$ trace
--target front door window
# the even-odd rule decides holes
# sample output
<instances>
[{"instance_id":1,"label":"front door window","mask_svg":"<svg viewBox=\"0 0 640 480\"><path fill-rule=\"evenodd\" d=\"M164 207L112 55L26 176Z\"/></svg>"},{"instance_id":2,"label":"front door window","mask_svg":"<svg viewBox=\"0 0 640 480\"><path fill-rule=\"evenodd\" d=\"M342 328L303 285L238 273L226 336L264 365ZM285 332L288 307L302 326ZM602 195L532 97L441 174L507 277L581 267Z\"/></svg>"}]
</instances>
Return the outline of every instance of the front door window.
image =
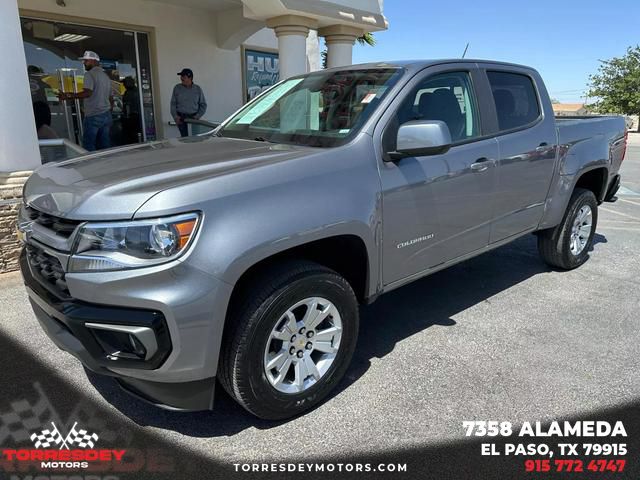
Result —
<instances>
[{"instance_id":1,"label":"front door window","mask_svg":"<svg viewBox=\"0 0 640 480\"><path fill-rule=\"evenodd\" d=\"M471 139L479 135L479 129L478 114L474 99L468 72L448 72L430 77L420 84L409 97L399 112L399 124L412 120L436 120L443 121L448 127L454 143Z\"/></svg>"}]
</instances>

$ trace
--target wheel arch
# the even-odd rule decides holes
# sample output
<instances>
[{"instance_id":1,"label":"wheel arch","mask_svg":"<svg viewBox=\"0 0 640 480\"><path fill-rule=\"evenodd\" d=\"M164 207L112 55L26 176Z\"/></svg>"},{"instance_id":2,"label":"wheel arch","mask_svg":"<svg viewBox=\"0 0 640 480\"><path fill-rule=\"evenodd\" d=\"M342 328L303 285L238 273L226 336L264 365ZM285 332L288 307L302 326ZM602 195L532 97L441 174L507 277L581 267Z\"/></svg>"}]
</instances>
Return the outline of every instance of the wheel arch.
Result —
<instances>
[{"instance_id":1,"label":"wheel arch","mask_svg":"<svg viewBox=\"0 0 640 480\"><path fill-rule=\"evenodd\" d=\"M598 203L602 203L607 190L608 178L608 169L604 166L600 166L588 170L581 173L577 179L572 190L572 193L577 188L583 188L592 191L596 197Z\"/></svg>"},{"instance_id":2,"label":"wheel arch","mask_svg":"<svg viewBox=\"0 0 640 480\"><path fill-rule=\"evenodd\" d=\"M296 259L312 261L330 268L343 276L352 287L357 299L361 304L373 296L371 292L377 290L377 271L371 257L375 252L361 236L351 233L343 233L315 239L279 250L266 253L258 257L252 256L253 262L243 262L241 270L237 265L233 269L235 278L232 289L228 297L221 334L214 339L214 344L217 372L222 352L222 341L229 335L231 318L237 310L243 298L243 293L252 285L252 280L257 279L269 269L280 263ZM337 259L346 259L341 263L329 260L329 253L337 251L341 252Z\"/></svg>"},{"instance_id":3,"label":"wheel arch","mask_svg":"<svg viewBox=\"0 0 640 480\"><path fill-rule=\"evenodd\" d=\"M607 191L608 173L608 167L600 163L595 163L591 166L585 168L574 174L558 175L548 195L545 207L545 212L538 226L538 230L542 230L554 227L560 223L569 204L570 199L576 188L584 188L592 191L596 197L598 204L602 203Z\"/></svg>"},{"instance_id":4,"label":"wheel arch","mask_svg":"<svg viewBox=\"0 0 640 480\"><path fill-rule=\"evenodd\" d=\"M237 298L238 294L250 284L252 279L277 263L294 259L313 261L335 271L346 279L353 289L359 302L365 302L370 295L371 279L371 270L369 254L365 241L357 235L351 234L342 234L322 238L297 245L269 254L245 267L238 276L231 294L230 304Z\"/></svg>"}]
</instances>

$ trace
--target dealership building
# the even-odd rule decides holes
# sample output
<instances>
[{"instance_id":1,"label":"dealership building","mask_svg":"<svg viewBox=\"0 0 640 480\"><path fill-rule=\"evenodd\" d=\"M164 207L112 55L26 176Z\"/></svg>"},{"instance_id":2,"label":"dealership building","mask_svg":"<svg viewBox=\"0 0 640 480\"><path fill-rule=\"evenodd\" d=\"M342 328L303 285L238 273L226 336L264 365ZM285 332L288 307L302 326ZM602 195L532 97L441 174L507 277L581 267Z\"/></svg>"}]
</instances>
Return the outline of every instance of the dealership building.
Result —
<instances>
[{"instance_id":1,"label":"dealership building","mask_svg":"<svg viewBox=\"0 0 640 480\"><path fill-rule=\"evenodd\" d=\"M44 161L71 157L82 152L77 146L82 136L82 108L79 101L59 102L57 92L82 91L84 68L78 59L86 49L100 54L102 67L112 80L114 99L112 145L116 146L179 136L170 114L170 100L174 85L180 81L176 73L185 67L194 70L194 81L202 88L208 104L204 120L219 122L279 79L320 69L319 41L323 36L327 50L327 66L350 65L355 39L366 33L387 29L381 0L4 0L0 4L0 45L6 74L0 77L3 110L0 120L0 272L16 269L15 214L23 185L30 172ZM38 140L33 106L36 102L50 113L50 125L57 139ZM123 113L133 100L137 114L133 123Z\"/></svg>"}]
</instances>

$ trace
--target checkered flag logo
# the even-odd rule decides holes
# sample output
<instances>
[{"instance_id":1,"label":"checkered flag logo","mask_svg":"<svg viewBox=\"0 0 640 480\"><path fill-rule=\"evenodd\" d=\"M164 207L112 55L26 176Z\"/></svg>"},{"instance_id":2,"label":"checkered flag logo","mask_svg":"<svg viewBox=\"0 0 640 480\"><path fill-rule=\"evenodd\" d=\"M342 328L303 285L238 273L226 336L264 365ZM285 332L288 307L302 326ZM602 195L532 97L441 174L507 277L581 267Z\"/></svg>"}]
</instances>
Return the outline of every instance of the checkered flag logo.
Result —
<instances>
[{"instance_id":1,"label":"checkered flag logo","mask_svg":"<svg viewBox=\"0 0 640 480\"><path fill-rule=\"evenodd\" d=\"M48 448L54 445L57 446L61 444L65 444L65 440L59 432L57 428L52 421L53 430L48 429L42 430L40 434L33 433L30 438L36 448Z\"/></svg>"},{"instance_id":2,"label":"checkered flag logo","mask_svg":"<svg viewBox=\"0 0 640 480\"><path fill-rule=\"evenodd\" d=\"M63 438L55 424L52 422L53 429L45 429L39 434L33 433L30 438L36 448L47 448L58 445L60 449L64 448L69 449L74 446L81 448L93 448L99 438L96 433L89 433L84 429L76 430L77 423L76 421L67 436Z\"/></svg>"},{"instance_id":3,"label":"checkered flag logo","mask_svg":"<svg viewBox=\"0 0 640 480\"><path fill-rule=\"evenodd\" d=\"M65 441L69 445L73 445L77 446L81 448L93 448L99 437L95 432L90 434L84 429L76 430L77 423L74 424Z\"/></svg>"}]
</instances>

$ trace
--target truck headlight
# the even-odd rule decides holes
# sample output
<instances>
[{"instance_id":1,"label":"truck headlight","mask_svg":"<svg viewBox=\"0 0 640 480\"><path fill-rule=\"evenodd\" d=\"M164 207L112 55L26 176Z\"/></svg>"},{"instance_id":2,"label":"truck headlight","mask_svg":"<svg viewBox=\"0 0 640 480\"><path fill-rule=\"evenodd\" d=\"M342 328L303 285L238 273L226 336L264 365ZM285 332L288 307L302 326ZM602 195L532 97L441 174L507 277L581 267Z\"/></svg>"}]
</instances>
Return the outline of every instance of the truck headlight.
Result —
<instances>
[{"instance_id":1,"label":"truck headlight","mask_svg":"<svg viewBox=\"0 0 640 480\"><path fill-rule=\"evenodd\" d=\"M197 229L200 217L197 213L193 213L163 218L136 220L125 222L86 223L78 233L68 267L69 272L88 272L122 270L156 265L176 259L185 252L191 243Z\"/></svg>"}]
</instances>

